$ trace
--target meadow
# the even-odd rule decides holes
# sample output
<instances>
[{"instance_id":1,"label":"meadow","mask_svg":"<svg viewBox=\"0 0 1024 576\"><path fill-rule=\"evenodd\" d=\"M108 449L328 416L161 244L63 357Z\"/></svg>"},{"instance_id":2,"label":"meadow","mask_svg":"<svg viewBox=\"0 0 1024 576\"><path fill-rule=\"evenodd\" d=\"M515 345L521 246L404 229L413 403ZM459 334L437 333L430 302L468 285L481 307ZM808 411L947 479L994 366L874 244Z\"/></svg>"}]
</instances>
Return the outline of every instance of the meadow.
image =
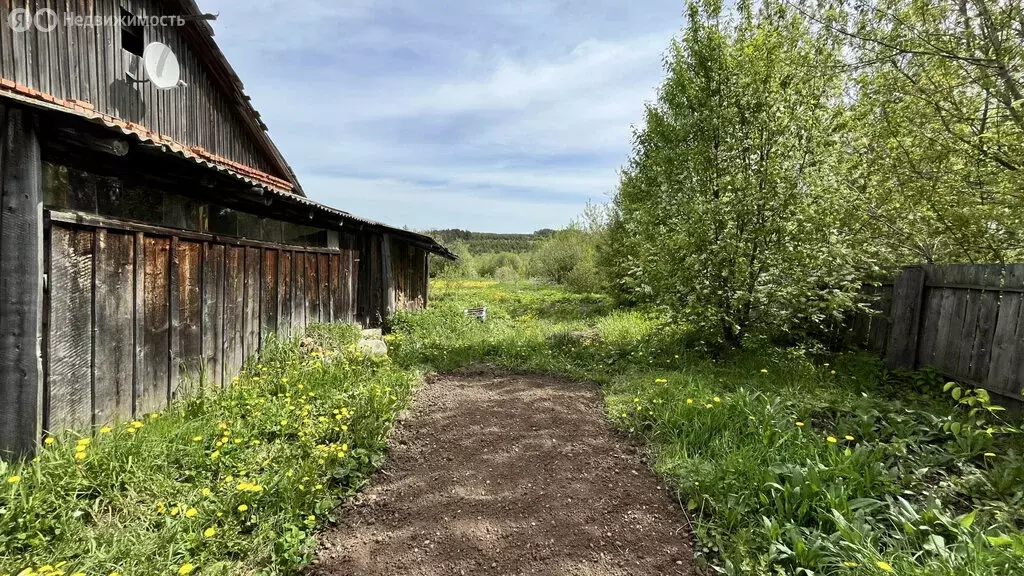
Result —
<instances>
[{"instance_id":1,"label":"meadow","mask_svg":"<svg viewBox=\"0 0 1024 576\"><path fill-rule=\"evenodd\" d=\"M664 324L656 314L615 308L605 296L574 294L556 286L451 280L434 282L430 311L398 316L392 341L396 362L425 369L456 370L480 361L517 371L544 373L596 382L604 390L607 416L618 428L649 447L654 468L670 482L692 520L698 562L710 569L725 574L789 574L1014 575L1024 573L1024 445L1017 417L1005 415L984 393L946 383L932 372L888 373L877 358L861 352L831 353L753 346L741 351L710 349L692 329ZM464 317L464 308L487 305L487 322Z\"/></svg>"},{"instance_id":2,"label":"meadow","mask_svg":"<svg viewBox=\"0 0 1024 576\"><path fill-rule=\"evenodd\" d=\"M398 314L391 326L389 357L366 359L354 349L359 332L350 326L311 327L307 340L271 341L228 390L209 390L166 411L83 434L70 432L47 438L36 460L0 465L0 575L47 576L234 574L296 574L313 559L316 531L332 519L338 504L362 488L385 458L390 429L424 371L456 371L481 362L518 372L546 374L593 382L604 392L606 416L629 440L649 450L651 466L669 482L690 519L697 562L709 573L741 574L930 575L1020 575L1024 564L1024 441L1017 417L1001 412L983 392L948 384L931 372L889 373L871 354L763 346L734 350L711 347L695 329L665 323L655 312L617 308L609 298L531 282L501 283L484 280L434 280L429 311ZM464 309L487 305L487 322L465 317Z\"/></svg>"}]
</instances>

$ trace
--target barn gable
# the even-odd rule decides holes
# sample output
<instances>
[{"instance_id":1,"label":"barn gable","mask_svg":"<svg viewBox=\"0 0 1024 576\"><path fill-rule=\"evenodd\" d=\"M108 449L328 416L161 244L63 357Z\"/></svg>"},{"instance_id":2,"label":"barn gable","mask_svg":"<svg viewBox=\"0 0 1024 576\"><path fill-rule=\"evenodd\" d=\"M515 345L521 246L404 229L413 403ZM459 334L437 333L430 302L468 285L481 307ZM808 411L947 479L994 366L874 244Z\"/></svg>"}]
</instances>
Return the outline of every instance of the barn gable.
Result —
<instances>
[{"instance_id":1,"label":"barn gable","mask_svg":"<svg viewBox=\"0 0 1024 576\"><path fill-rule=\"evenodd\" d=\"M214 41L213 31L193 0L30 0L23 2L0 0L6 17L15 9L26 9L36 22L22 31L8 25L0 26L0 96L60 109L161 146L177 154L225 170L275 190L303 195L295 175L267 134L265 125L245 94L241 82ZM148 82L141 82L141 50L152 41L169 45L179 59L183 87L160 92ZM51 31L40 30L37 24L48 22L42 11L53 17Z\"/></svg>"}]
</instances>

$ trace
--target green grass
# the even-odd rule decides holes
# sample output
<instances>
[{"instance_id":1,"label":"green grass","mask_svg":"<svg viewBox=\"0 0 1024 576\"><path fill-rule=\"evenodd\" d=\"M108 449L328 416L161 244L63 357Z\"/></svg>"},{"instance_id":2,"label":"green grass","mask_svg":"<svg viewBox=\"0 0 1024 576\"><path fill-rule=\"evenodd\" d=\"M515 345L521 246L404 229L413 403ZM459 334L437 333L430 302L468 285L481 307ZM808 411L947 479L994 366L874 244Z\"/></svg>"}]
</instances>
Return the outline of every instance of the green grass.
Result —
<instances>
[{"instance_id":1,"label":"green grass","mask_svg":"<svg viewBox=\"0 0 1024 576\"><path fill-rule=\"evenodd\" d=\"M699 561L728 574L800 574L1024 575L1024 445L1019 429L1002 420L976 393L960 390L956 402L933 373L887 374L877 359L862 353L815 356L797 349L767 349L713 354L703 350L700 336L683 328L662 326L657 316L616 309L601 296L576 296L555 287L469 282L440 282L433 285L431 311L397 317L393 341L397 362L449 371L481 360L520 371L539 372L595 381L604 387L608 417L618 426L649 443L657 471L669 479L693 519ZM488 305L487 323L463 317L463 308Z\"/></svg>"},{"instance_id":2,"label":"green grass","mask_svg":"<svg viewBox=\"0 0 1024 576\"><path fill-rule=\"evenodd\" d=\"M353 348L359 332L347 326L316 326L307 331L316 348L303 348L298 341L272 341L230 389L179 402L166 412L98 431L94 437L68 433L52 438L33 462L0 464L0 574L91 575L235 574L291 574L310 560L314 549L313 532L344 498L360 488L382 459L394 414L406 405L416 374L396 367L388 359L366 360Z\"/></svg>"}]
</instances>

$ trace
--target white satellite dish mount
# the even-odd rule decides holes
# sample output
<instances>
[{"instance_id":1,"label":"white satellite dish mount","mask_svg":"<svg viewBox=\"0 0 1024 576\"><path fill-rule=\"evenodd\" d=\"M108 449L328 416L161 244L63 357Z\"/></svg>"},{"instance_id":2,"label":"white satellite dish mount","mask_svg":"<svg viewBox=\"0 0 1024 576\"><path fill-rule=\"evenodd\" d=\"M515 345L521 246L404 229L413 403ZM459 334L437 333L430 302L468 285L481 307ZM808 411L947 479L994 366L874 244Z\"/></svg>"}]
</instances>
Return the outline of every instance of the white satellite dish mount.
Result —
<instances>
[{"instance_id":1,"label":"white satellite dish mount","mask_svg":"<svg viewBox=\"0 0 1024 576\"><path fill-rule=\"evenodd\" d=\"M181 72L179 63L171 48L160 42L152 42L145 47L142 58L142 65L146 78L141 82L150 82L157 90L170 90L182 86L187 86L181 79Z\"/></svg>"}]
</instances>

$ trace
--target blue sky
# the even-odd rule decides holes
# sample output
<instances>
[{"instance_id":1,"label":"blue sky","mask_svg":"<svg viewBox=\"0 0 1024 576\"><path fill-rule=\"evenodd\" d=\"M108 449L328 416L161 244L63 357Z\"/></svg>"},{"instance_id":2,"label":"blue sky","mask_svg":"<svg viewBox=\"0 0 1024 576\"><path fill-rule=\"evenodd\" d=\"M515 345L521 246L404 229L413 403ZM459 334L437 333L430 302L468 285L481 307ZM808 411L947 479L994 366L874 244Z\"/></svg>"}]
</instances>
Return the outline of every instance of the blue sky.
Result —
<instances>
[{"instance_id":1,"label":"blue sky","mask_svg":"<svg viewBox=\"0 0 1024 576\"><path fill-rule=\"evenodd\" d=\"M217 41L239 74L262 117L311 198L358 215L416 229L457 228L497 232L524 232L564 226L581 212L587 200L606 201L631 150L631 126L641 121L644 102L652 99L662 76L662 58L671 38L683 25L681 1L567 0L457 0L450 2L372 0L199 0L202 10L221 14L214 24Z\"/></svg>"}]
</instances>

